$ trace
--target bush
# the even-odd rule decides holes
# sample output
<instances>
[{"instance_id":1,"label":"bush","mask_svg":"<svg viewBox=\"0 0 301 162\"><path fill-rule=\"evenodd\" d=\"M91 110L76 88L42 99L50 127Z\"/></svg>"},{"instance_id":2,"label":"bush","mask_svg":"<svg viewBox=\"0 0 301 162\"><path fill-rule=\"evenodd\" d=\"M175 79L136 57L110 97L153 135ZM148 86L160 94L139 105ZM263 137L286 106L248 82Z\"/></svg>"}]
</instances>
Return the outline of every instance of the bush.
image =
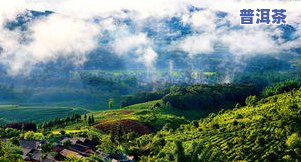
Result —
<instances>
[{"instance_id":1,"label":"bush","mask_svg":"<svg viewBox=\"0 0 301 162\"><path fill-rule=\"evenodd\" d=\"M219 129L219 124L216 123L212 125L212 128L215 129Z\"/></svg>"},{"instance_id":2,"label":"bush","mask_svg":"<svg viewBox=\"0 0 301 162\"><path fill-rule=\"evenodd\" d=\"M237 114L236 117L236 119L243 119L243 115L241 114Z\"/></svg>"},{"instance_id":3,"label":"bush","mask_svg":"<svg viewBox=\"0 0 301 162\"><path fill-rule=\"evenodd\" d=\"M199 125L198 121L194 121L192 122L195 128L198 128L199 126Z\"/></svg>"},{"instance_id":4,"label":"bush","mask_svg":"<svg viewBox=\"0 0 301 162\"><path fill-rule=\"evenodd\" d=\"M6 129L0 128L0 135L2 138L6 137L4 138L18 137L19 137L19 136L21 133L21 131L11 128L4 128Z\"/></svg>"},{"instance_id":5,"label":"bush","mask_svg":"<svg viewBox=\"0 0 301 162\"><path fill-rule=\"evenodd\" d=\"M288 108L294 110L294 109L298 109L298 105L295 103L288 105Z\"/></svg>"},{"instance_id":6,"label":"bush","mask_svg":"<svg viewBox=\"0 0 301 162\"><path fill-rule=\"evenodd\" d=\"M289 147L293 148L297 148L301 146L301 139L298 133L293 133L292 135L288 136L287 140L286 141L286 145Z\"/></svg>"},{"instance_id":7,"label":"bush","mask_svg":"<svg viewBox=\"0 0 301 162\"><path fill-rule=\"evenodd\" d=\"M23 137L25 140L40 140L44 139L44 135L43 137L42 133L36 133L32 131L29 131L25 133Z\"/></svg>"}]
</instances>

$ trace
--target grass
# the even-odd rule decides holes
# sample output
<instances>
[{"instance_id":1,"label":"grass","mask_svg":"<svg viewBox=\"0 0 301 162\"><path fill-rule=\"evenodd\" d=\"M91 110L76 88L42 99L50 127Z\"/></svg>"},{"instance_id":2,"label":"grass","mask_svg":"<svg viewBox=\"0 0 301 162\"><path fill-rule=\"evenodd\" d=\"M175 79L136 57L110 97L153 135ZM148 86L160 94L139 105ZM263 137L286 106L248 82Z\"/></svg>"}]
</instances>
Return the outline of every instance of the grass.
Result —
<instances>
[{"instance_id":1,"label":"grass","mask_svg":"<svg viewBox=\"0 0 301 162\"><path fill-rule=\"evenodd\" d=\"M8 105L0 105L0 123L3 124L12 122L27 121L40 122L58 117L62 117L72 113L86 113L88 110L81 108L68 107L50 106L35 106L37 105L32 106Z\"/></svg>"},{"instance_id":2,"label":"grass","mask_svg":"<svg viewBox=\"0 0 301 162\"><path fill-rule=\"evenodd\" d=\"M94 117L96 122L99 123L107 121L113 121L125 119L139 120L138 115L135 115L135 114L145 110L148 110L150 106L151 106L157 102L158 101L152 101L148 102L139 104L132 105L124 108L118 109L106 110L95 112L93 112L87 113L87 116L89 116L93 114ZM79 122L81 123L77 123L70 125L66 126L64 129L69 130L67 129L74 130L80 130L81 128L89 126L87 122Z\"/></svg>"},{"instance_id":3,"label":"grass","mask_svg":"<svg viewBox=\"0 0 301 162\"><path fill-rule=\"evenodd\" d=\"M96 123L95 125L103 123L107 123L116 122L123 120L133 120L138 121L145 124L151 128L153 130L158 130L162 128L166 123L170 123L176 126L183 123L187 123L187 121L183 115L183 114L189 116L189 113L184 114L185 113L175 111L174 115L170 113L171 111L164 108L154 107L155 103L160 103L162 106L162 101L160 100L154 100L156 101L151 101L143 103L136 104L119 109L108 110L97 112L88 113L87 116L93 115L95 119ZM76 123L65 127L65 129L76 130L78 130L84 127L89 126L87 122L79 122L81 123Z\"/></svg>"}]
</instances>

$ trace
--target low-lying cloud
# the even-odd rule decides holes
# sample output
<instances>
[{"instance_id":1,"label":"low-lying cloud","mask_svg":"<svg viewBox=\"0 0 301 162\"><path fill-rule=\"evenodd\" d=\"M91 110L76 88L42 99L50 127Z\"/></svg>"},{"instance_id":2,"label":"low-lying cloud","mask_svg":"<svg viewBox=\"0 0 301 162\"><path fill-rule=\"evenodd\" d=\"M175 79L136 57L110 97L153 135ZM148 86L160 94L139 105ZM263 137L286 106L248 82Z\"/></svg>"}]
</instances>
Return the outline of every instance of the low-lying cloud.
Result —
<instances>
[{"instance_id":1,"label":"low-lying cloud","mask_svg":"<svg viewBox=\"0 0 301 162\"><path fill-rule=\"evenodd\" d=\"M130 57L132 61L144 64L147 69L152 70L156 69L156 62L160 56L165 54L165 50L172 51L180 51L191 58L205 54L213 54L217 49L217 45L222 45L234 57L246 57L258 54L270 54L277 53L301 46L300 20L301 16L299 7L301 2L295 1L241 1L232 0L228 1L217 0L213 2L209 0L202 1L196 0L185 1L181 0L176 1L172 0L126 0L109 1L99 0L47 0L43 1L31 0L14 0L7 2L0 2L0 43L1 49L0 62L7 67L10 74L18 74L27 70L39 63L46 63L61 58L66 58L75 64L82 64L90 52L97 48L107 50L119 57ZM283 8L287 10L287 22L296 28L295 39L287 41L273 38L283 34L275 25L261 25L239 26L239 10L246 8ZM26 23L27 29L23 30L19 28L10 31L6 26L7 21L14 21L18 15L23 14L30 10L43 11L50 10L55 13L37 18L28 17L29 21ZM174 23L166 24L167 20L177 17L183 29L174 27ZM218 12L224 12L225 16L219 16ZM183 30L189 30L189 34L183 34Z\"/></svg>"}]
</instances>

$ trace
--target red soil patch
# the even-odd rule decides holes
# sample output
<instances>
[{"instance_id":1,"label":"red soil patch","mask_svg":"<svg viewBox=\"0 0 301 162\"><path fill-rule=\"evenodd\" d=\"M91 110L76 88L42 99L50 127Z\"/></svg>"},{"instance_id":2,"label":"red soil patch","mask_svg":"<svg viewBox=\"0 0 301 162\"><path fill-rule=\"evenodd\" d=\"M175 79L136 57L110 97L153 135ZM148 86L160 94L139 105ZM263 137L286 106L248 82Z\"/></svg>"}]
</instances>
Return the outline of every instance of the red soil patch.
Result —
<instances>
[{"instance_id":1,"label":"red soil patch","mask_svg":"<svg viewBox=\"0 0 301 162\"><path fill-rule=\"evenodd\" d=\"M128 119L121 119L123 120L118 120L102 122L94 127L104 132L109 133L113 132L114 134L118 128L119 127L123 129L125 133L134 132L138 133L140 135L148 134L152 132L151 131L147 126L140 122L136 120Z\"/></svg>"},{"instance_id":2,"label":"red soil patch","mask_svg":"<svg viewBox=\"0 0 301 162\"><path fill-rule=\"evenodd\" d=\"M133 113L133 111L131 110L124 110L119 112L122 113L120 114L127 115Z\"/></svg>"}]
</instances>

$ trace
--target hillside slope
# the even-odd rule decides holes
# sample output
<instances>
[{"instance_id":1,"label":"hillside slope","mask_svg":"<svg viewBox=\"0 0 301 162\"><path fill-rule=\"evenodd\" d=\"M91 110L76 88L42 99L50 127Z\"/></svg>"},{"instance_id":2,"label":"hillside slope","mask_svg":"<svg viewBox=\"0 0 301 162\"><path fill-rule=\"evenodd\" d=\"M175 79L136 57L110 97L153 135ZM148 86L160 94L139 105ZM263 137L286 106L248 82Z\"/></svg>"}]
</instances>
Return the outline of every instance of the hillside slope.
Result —
<instances>
[{"instance_id":1,"label":"hillside slope","mask_svg":"<svg viewBox=\"0 0 301 162\"><path fill-rule=\"evenodd\" d=\"M143 150L141 161L184 161L210 161L293 161L301 161L301 155L301 90L297 90L267 98L261 100L252 106L247 106L210 115L206 118L188 124L182 125L177 130L173 130L166 126L161 131L154 135L146 135L139 138L136 143L140 150Z\"/></svg>"},{"instance_id":2,"label":"hillside slope","mask_svg":"<svg viewBox=\"0 0 301 162\"><path fill-rule=\"evenodd\" d=\"M136 104L119 109L107 110L98 112L88 113L87 116L93 115L96 122L90 125L86 122L80 122L69 125L63 128L69 130L79 130L83 128L92 126L98 128L104 132L109 132L115 129L120 124L124 126L129 125L128 121L137 123L135 124L140 123L146 126L154 132L159 130L167 123L171 123L173 126L173 128L177 128L181 124L188 123L192 120L186 116L191 116L195 119L200 117L197 116L203 115L198 111L185 111L185 112L178 110L177 111L171 108L162 108L163 104L161 100L154 100L156 101L151 101L143 103ZM139 128L131 131L137 132L135 133L141 134ZM126 133L130 130L125 129Z\"/></svg>"}]
</instances>

